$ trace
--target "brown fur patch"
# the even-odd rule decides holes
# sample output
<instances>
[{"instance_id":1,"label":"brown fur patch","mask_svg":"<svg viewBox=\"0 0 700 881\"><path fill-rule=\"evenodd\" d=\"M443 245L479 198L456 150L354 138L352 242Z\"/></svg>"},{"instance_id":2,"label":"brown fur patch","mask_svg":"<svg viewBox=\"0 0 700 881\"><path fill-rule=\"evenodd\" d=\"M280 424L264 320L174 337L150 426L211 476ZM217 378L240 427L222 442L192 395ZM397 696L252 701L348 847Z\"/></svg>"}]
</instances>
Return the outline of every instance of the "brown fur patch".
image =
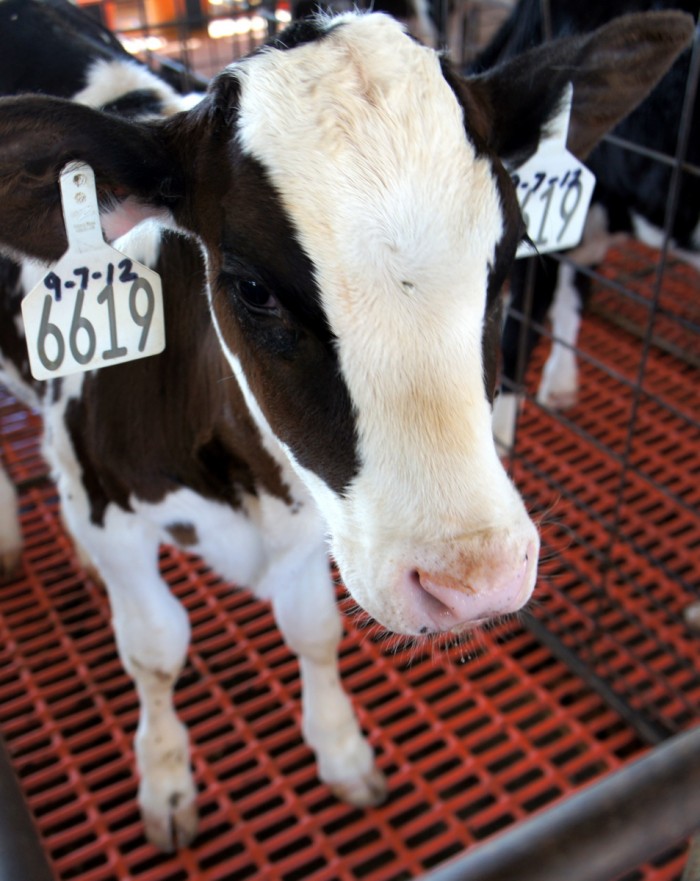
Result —
<instances>
[{"instance_id":1,"label":"brown fur patch","mask_svg":"<svg viewBox=\"0 0 700 881\"><path fill-rule=\"evenodd\" d=\"M253 159L239 154L236 142L192 136L192 143L198 143L201 153L197 166L204 176L189 188L193 198L178 221L197 230L209 250L213 304L226 344L239 359L252 392L275 435L288 445L298 462L322 478L335 492L342 493L359 470L353 405L339 365L335 343L322 308L310 260L298 243L298 236L263 168ZM260 281L281 304L277 315L258 317L241 303L236 290L237 277L245 281L247 276ZM226 169L230 176L228 182L222 175L214 179L209 169Z\"/></svg>"},{"instance_id":2,"label":"brown fur patch","mask_svg":"<svg viewBox=\"0 0 700 881\"><path fill-rule=\"evenodd\" d=\"M82 470L82 479L90 500L92 522L102 524L107 504L114 503L128 511L130 495L151 503L160 502L168 493L187 487L203 497L239 508L244 495L255 495L261 489L291 505L290 491L282 480L279 466L266 451L240 391L223 356L209 316L204 290L203 266L197 245L179 236L165 234L157 267L167 293L165 304L167 346L163 354L123 364L85 376L81 398L70 401L64 417Z\"/></svg>"},{"instance_id":3,"label":"brown fur patch","mask_svg":"<svg viewBox=\"0 0 700 881\"><path fill-rule=\"evenodd\" d=\"M46 387L45 383L35 381L30 375L26 341L18 329L16 321L18 317L22 298L25 293L21 285L19 265L8 258L0 256L0 350L4 358L12 363L24 382L32 388L42 398Z\"/></svg>"},{"instance_id":4,"label":"brown fur patch","mask_svg":"<svg viewBox=\"0 0 700 881\"><path fill-rule=\"evenodd\" d=\"M181 523L174 523L166 527L167 532L180 547L190 547L199 543L199 538L195 526L191 523L179 522Z\"/></svg>"}]
</instances>

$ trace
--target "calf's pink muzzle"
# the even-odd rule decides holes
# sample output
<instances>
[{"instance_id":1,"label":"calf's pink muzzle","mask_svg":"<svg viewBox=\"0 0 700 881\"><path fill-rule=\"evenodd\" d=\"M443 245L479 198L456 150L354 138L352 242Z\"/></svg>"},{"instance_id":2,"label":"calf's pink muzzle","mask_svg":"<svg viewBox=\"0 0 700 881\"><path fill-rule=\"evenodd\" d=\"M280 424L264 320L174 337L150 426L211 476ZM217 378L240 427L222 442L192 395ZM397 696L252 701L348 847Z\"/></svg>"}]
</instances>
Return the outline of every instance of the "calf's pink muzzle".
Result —
<instances>
[{"instance_id":1,"label":"calf's pink muzzle","mask_svg":"<svg viewBox=\"0 0 700 881\"><path fill-rule=\"evenodd\" d=\"M537 541L530 541L516 560L501 561L495 560L492 565L457 574L416 568L403 574L398 588L403 600L407 624L417 633L432 633L464 630L495 617L519 611L531 596L535 582L539 549Z\"/></svg>"}]
</instances>

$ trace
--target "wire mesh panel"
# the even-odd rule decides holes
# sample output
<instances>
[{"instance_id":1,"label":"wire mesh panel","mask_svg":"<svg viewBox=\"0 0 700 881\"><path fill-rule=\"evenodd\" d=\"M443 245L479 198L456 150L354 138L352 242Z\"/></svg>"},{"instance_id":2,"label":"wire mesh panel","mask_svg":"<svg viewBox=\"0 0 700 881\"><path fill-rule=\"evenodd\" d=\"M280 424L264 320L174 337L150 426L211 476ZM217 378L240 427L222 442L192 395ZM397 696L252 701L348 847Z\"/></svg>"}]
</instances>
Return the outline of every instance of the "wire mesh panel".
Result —
<instances>
[{"instance_id":1,"label":"wire mesh panel","mask_svg":"<svg viewBox=\"0 0 700 881\"><path fill-rule=\"evenodd\" d=\"M686 613L700 595L700 495L697 479L700 468L700 400L697 393L700 344L700 253L689 254L673 247L674 217L681 201L699 217L698 197L687 181L700 177L700 168L688 160L700 150L697 90L700 48L696 34L684 94L676 155L653 157L660 167L669 169L663 230L659 234L659 248L652 248L631 237L612 248L596 271L582 267L594 284L576 350L580 368L580 393L575 407L557 413L537 401L543 354L532 364L519 389L527 397L510 461L518 478L536 474L539 484L535 505L548 512L544 532L544 554L551 556L531 625L559 656L589 670L589 678L650 743L656 742L698 720L700 636ZM630 158L644 150L624 142ZM575 625L570 616L572 609L581 618Z\"/></svg>"},{"instance_id":2,"label":"wire mesh panel","mask_svg":"<svg viewBox=\"0 0 700 881\"><path fill-rule=\"evenodd\" d=\"M644 389L656 389L637 406L633 449L626 451L634 386L630 379L639 363L638 340L604 318L592 314L584 323L580 346L615 371L617 380L588 360L582 359L580 402L567 416L547 413L531 399L523 413L514 455L516 480L524 481L529 474L537 479L536 505L549 513L543 531L544 562L538 601L531 614L597 677L598 684L622 700L630 719L652 743L697 720L700 701L699 639L683 615L689 604L697 598L699 521L696 474L698 470L698 429L691 424L697 409L697 369L660 350L647 354ZM639 255L640 247L631 245L630 260Z\"/></svg>"},{"instance_id":3,"label":"wire mesh panel","mask_svg":"<svg viewBox=\"0 0 700 881\"><path fill-rule=\"evenodd\" d=\"M233 60L251 51L273 32L289 23L295 10L302 6L328 8L340 11L351 9L394 8L396 4L366 0L351 3L346 0L328 0L314 4L296 0L80 0L79 5L119 35L128 50L155 66L164 61L171 61L189 73L206 79L214 75ZM434 27L432 38L436 45L448 51L456 63L467 62L494 33L513 5L513 0L459 0L450 3L436 1L429 4Z\"/></svg>"}]
</instances>

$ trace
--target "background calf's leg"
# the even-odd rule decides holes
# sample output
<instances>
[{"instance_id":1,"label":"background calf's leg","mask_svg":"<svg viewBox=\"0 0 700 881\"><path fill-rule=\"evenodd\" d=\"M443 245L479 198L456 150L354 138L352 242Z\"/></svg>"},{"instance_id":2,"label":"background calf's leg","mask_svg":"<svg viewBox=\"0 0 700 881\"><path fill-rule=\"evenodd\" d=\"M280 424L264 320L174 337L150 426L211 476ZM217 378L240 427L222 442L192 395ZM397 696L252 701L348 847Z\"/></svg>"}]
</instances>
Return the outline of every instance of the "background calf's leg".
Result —
<instances>
[{"instance_id":1,"label":"background calf's leg","mask_svg":"<svg viewBox=\"0 0 700 881\"><path fill-rule=\"evenodd\" d=\"M575 264L587 267L596 267L604 261L610 247L625 241L628 236L624 233L610 234L608 212L602 204L594 204L589 211L581 244L567 254L572 263L559 264L557 285L549 314L552 324L553 345L544 369L537 396L539 402L553 409L565 409L576 405L579 389L576 351L581 321L581 313L591 297L591 278L576 271Z\"/></svg>"},{"instance_id":2,"label":"background calf's leg","mask_svg":"<svg viewBox=\"0 0 700 881\"><path fill-rule=\"evenodd\" d=\"M563 264L559 268L559 276L553 305L550 311L553 341L551 350L544 367L537 395L538 402L553 409L565 409L575 406L578 396L578 371L575 347L577 343L580 328L582 303L576 286L575 271L571 265Z\"/></svg>"}]
</instances>

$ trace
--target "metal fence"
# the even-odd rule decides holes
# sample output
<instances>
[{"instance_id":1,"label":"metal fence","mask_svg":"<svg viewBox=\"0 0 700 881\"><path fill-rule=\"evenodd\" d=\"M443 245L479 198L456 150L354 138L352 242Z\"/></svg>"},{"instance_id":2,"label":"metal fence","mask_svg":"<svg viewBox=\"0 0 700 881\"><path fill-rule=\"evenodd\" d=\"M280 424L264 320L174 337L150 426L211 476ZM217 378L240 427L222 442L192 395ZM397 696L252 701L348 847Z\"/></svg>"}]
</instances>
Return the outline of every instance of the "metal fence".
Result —
<instances>
[{"instance_id":1,"label":"metal fence","mask_svg":"<svg viewBox=\"0 0 700 881\"><path fill-rule=\"evenodd\" d=\"M681 122L675 155L661 155L631 141L608 137L631 157L639 154L670 170L664 220L657 249L631 239L616 246L596 270L574 264L573 268L591 279L594 291L576 354L581 363L581 398L572 410L555 412L537 401L538 368L519 375L516 389L527 401L511 460L516 474L531 473L542 487L536 505L547 499L553 537L545 530L545 553L557 561L552 570L553 593L550 604L543 603L529 617L528 624L550 648L573 665L627 720L648 743L658 743L698 719L700 638L693 621L700 595L698 481L700 470L700 409L696 391L700 361L700 252L681 256L673 246L673 224L688 176L700 177L700 167L687 159L692 131L696 150L700 121L696 120L700 56L700 30L696 32L681 111ZM532 423L571 460L570 467L553 472L533 448ZM548 326L537 325L545 338L566 348L571 343L553 336ZM529 291L525 312L532 312L533 292ZM525 332L532 315L519 315ZM557 255L560 264L570 263L566 255ZM567 605L579 620L567 618Z\"/></svg>"},{"instance_id":2,"label":"metal fence","mask_svg":"<svg viewBox=\"0 0 700 881\"><path fill-rule=\"evenodd\" d=\"M144 0L80 0L79 5L107 27L118 33L128 50L157 66L165 60L203 78L211 77L233 60L245 54L290 21L299 0ZM460 63L467 62L495 31L511 7L514 0L460 0L456 3L441 0L432 4L432 16L435 26L434 38L439 47L448 48L454 60ZM321 7L370 9L374 6L374 0L335 0L331 3L318 3Z\"/></svg>"}]
</instances>

